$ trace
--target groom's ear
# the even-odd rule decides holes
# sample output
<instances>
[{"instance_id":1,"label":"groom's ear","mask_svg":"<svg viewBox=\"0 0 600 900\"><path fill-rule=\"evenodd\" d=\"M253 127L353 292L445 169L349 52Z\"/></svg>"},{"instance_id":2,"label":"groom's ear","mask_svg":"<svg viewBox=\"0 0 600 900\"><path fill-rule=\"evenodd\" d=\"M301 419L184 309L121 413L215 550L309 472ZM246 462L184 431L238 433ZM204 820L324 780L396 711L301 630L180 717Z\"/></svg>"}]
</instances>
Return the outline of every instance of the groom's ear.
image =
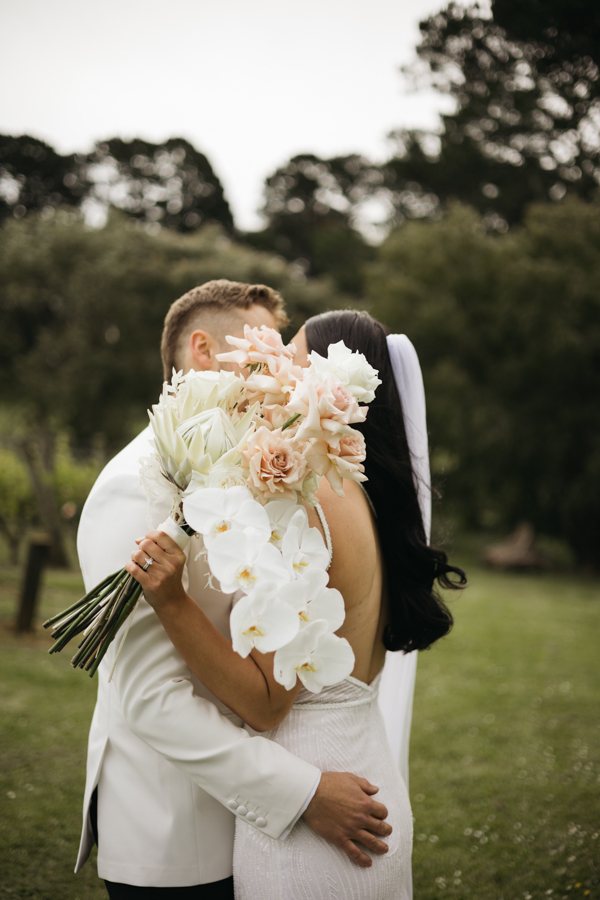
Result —
<instances>
[{"instance_id":1,"label":"groom's ear","mask_svg":"<svg viewBox=\"0 0 600 900\"><path fill-rule=\"evenodd\" d=\"M221 367L215 356L221 351L219 343L211 333L200 329L196 329L190 334L188 345L188 369L192 368L199 371L213 370L217 370Z\"/></svg>"}]
</instances>

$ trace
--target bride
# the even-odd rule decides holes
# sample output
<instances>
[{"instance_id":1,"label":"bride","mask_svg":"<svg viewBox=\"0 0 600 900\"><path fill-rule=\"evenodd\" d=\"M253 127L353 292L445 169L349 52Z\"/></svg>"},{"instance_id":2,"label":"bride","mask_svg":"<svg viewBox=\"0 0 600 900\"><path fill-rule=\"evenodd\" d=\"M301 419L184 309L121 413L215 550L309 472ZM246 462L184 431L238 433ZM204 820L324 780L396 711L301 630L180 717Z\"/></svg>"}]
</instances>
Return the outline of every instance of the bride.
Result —
<instances>
[{"instance_id":1,"label":"bride","mask_svg":"<svg viewBox=\"0 0 600 900\"><path fill-rule=\"evenodd\" d=\"M272 654L253 653L243 660L183 590L181 579L185 558L175 543L161 532L149 532L132 558L141 565L149 555L156 563L143 577L145 599L154 607L175 647L198 678L250 726L321 769L353 772L379 786L379 799L387 806L392 831L385 856L372 855L364 868L352 863L342 849L321 839L300 819L285 840L272 840L237 817L234 856L235 889L238 900L406 900L410 897L412 818L406 784L392 754L377 701L387 650L388 696L394 695L394 661L403 653L426 648L451 630L452 616L434 590L434 582L448 589L465 584L464 572L448 565L445 553L428 546L421 505L426 509L429 487L423 476L428 470L416 451L412 418L404 419L402 403L402 358L398 336L387 337L384 328L365 312L341 311L311 317L292 341L297 347L296 364L307 366L311 350L327 357L328 346L341 340L352 350L363 353L382 379L364 424L357 426L366 440L366 491L356 482L344 481L346 497L340 498L323 478L318 493L320 508L309 510L311 525L320 529L332 553L329 587L337 588L345 599L346 619L338 634L349 641L356 657L353 675L315 695L298 685L290 692L274 681ZM459 583L449 579L450 572L459 576Z\"/></svg>"}]
</instances>

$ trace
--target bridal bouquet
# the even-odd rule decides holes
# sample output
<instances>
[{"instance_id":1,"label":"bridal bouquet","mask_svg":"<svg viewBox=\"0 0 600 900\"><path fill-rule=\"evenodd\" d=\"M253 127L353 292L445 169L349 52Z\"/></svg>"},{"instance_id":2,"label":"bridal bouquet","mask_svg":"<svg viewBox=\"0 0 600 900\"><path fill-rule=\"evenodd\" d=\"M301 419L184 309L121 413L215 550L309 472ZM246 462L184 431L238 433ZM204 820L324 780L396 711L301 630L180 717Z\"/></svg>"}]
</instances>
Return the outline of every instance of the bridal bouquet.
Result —
<instances>
[{"instance_id":1,"label":"bridal bouquet","mask_svg":"<svg viewBox=\"0 0 600 900\"><path fill-rule=\"evenodd\" d=\"M171 502L171 516L157 528L171 536L183 550L193 535L201 537L212 579L217 580L223 593L237 593L230 620L233 649L245 658L255 646L259 652L274 652L274 678L289 691L299 677L307 688L315 693L349 675L355 660L349 643L335 635L345 618L343 598L337 590L327 587L330 552L317 528L310 527L305 505L317 506L316 493L322 476L343 497L343 478L364 482L365 441L352 425L365 421L368 404L381 380L362 354L352 352L341 342L330 347L326 359L312 352L308 369L293 365L294 345L284 346L279 333L269 328L253 329L245 326L243 338L226 337L234 349L218 359L237 364L241 373L204 371L175 372L150 413L154 453L141 461L140 481L150 503ZM83 632L83 639L71 663L94 674L114 637L139 601L141 586L124 568L103 581L69 609L47 621L56 642L49 652L59 652L73 636Z\"/></svg>"}]
</instances>

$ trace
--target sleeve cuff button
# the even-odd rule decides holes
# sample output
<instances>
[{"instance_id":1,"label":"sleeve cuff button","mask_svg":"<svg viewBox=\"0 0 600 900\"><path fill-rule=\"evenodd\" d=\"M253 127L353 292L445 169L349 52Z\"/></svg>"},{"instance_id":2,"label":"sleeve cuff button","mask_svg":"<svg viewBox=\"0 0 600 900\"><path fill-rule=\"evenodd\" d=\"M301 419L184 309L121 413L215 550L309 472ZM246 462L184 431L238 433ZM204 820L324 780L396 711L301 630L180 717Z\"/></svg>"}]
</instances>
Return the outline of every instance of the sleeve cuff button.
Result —
<instances>
[{"instance_id":1,"label":"sleeve cuff button","mask_svg":"<svg viewBox=\"0 0 600 900\"><path fill-rule=\"evenodd\" d=\"M262 828L266 826L267 822L263 817L258 817L260 818L257 818L255 823L257 827L258 827Z\"/></svg>"}]
</instances>

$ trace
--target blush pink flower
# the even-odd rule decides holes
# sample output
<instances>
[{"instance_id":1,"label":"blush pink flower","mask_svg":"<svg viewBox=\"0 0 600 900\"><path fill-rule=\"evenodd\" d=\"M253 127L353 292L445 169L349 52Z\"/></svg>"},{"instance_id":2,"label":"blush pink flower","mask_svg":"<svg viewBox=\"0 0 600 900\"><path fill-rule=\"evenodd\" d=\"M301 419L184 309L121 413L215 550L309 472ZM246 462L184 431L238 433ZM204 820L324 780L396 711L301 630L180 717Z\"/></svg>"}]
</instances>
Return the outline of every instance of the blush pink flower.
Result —
<instances>
[{"instance_id":1,"label":"blush pink flower","mask_svg":"<svg viewBox=\"0 0 600 900\"><path fill-rule=\"evenodd\" d=\"M222 354L218 354L216 358L220 361L236 363L240 367L257 364L267 364L272 357L282 357L292 360L297 349L292 344L285 346L279 333L274 329L263 326L259 329L244 325L244 338L238 338L228 335L225 341L238 349Z\"/></svg>"},{"instance_id":2,"label":"blush pink flower","mask_svg":"<svg viewBox=\"0 0 600 900\"><path fill-rule=\"evenodd\" d=\"M302 380L303 374L303 369L293 364L292 360L285 356L271 356L266 360L265 364L248 376L245 386L252 399L259 396L265 406L281 405L286 403L289 395L298 381Z\"/></svg>"},{"instance_id":3,"label":"blush pink flower","mask_svg":"<svg viewBox=\"0 0 600 900\"><path fill-rule=\"evenodd\" d=\"M293 439L285 437L280 429L271 431L263 425L247 439L247 448L242 451L244 464L249 470L249 484L263 495L276 494L283 498L296 499L296 491L301 491L304 477L306 473L307 463L303 452L305 448Z\"/></svg>"},{"instance_id":4,"label":"blush pink flower","mask_svg":"<svg viewBox=\"0 0 600 900\"><path fill-rule=\"evenodd\" d=\"M257 426L265 425L271 432L281 428L292 417L286 406L279 404L274 404L269 406L263 405L262 410L262 416L255 419ZM292 425L285 429L285 436L287 440L295 438L298 427L298 419Z\"/></svg>"},{"instance_id":5,"label":"blush pink flower","mask_svg":"<svg viewBox=\"0 0 600 900\"><path fill-rule=\"evenodd\" d=\"M306 453L307 464L318 474L326 477L335 492L340 496L344 497L343 479L349 479L359 483L368 480L364 473L364 467L363 463L366 457L366 447L363 435L352 428L350 434L342 437L337 448L330 447L325 440L315 441Z\"/></svg>"},{"instance_id":6,"label":"blush pink flower","mask_svg":"<svg viewBox=\"0 0 600 900\"><path fill-rule=\"evenodd\" d=\"M296 435L299 440L314 439L327 441L328 445L337 448L342 437L346 435L350 436L353 432L349 425L366 420L367 410L360 408L354 396L336 379L329 377L322 378L313 372L309 372L296 386L292 392L286 408L293 414L300 413L302 420Z\"/></svg>"}]
</instances>

